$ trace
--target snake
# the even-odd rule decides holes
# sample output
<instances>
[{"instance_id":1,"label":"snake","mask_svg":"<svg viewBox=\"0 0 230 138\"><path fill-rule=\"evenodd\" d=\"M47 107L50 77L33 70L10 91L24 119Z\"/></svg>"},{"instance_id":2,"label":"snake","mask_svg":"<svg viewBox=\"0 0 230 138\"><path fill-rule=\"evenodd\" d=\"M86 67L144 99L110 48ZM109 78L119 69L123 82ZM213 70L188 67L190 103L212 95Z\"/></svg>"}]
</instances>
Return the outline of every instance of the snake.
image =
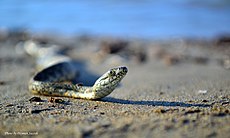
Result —
<instances>
[{"instance_id":1,"label":"snake","mask_svg":"<svg viewBox=\"0 0 230 138\"><path fill-rule=\"evenodd\" d=\"M85 86L77 84L72 83L65 83L65 81L73 80L77 73L78 73L76 68L73 64L73 60L68 56L61 53L61 49L56 45L49 45L48 47L41 44L32 40L27 40L29 41L24 42L23 46L26 53L36 58L36 66L37 70L35 74L29 81L28 88L31 93L38 95L53 96L85 99L94 100L103 98L113 92L113 91L118 85L121 81L126 75L128 71L127 67L121 66L115 67L109 70L96 80L93 86Z\"/></svg>"}]
</instances>

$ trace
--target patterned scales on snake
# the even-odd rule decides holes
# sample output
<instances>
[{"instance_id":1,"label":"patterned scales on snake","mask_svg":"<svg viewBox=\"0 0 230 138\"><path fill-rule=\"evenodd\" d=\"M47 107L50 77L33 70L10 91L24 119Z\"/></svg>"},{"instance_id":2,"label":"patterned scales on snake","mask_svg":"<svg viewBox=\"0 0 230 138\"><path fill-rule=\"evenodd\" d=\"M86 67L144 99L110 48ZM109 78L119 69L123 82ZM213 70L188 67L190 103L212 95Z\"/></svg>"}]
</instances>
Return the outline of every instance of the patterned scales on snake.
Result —
<instances>
[{"instance_id":1,"label":"patterned scales on snake","mask_svg":"<svg viewBox=\"0 0 230 138\"><path fill-rule=\"evenodd\" d=\"M29 55L34 56L37 60L37 67L39 71L33 76L29 82L29 89L32 93L50 96L60 96L76 98L89 99L99 99L104 97L110 94L124 77L128 71L127 67L122 66L111 69L104 74L95 82L93 86L81 86L76 84L72 84L62 83L64 81L71 80L75 77L77 72L76 69L72 63L72 60L67 56L59 54L60 50L57 46L43 47L39 44L38 44L33 41L28 41L24 43L24 49Z\"/></svg>"}]
</instances>

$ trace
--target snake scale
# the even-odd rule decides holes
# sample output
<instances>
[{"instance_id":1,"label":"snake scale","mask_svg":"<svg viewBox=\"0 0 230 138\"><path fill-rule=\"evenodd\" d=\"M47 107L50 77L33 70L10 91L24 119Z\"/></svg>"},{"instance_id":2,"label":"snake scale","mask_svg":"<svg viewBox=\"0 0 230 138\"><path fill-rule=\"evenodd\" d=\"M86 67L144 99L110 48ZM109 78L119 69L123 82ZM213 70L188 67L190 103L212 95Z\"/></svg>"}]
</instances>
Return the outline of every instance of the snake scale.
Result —
<instances>
[{"instance_id":1,"label":"snake scale","mask_svg":"<svg viewBox=\"0 0 230 138\"><path fill-rule=\"evenodd\" d=\"M99 78L96 81L93 86L84 86L76 84L70 83L62 83L65 81L71 80L75 77L77 72L76 67L72 64L72 60L68 56L61 54L59 47L55 46L45 47L33 41L26 41L24 44L24 48L27 53L32 56L36 57L36 64L38 71L29 81L29 91L35 94L50 96L61 96L74 98L91 99L91 100L95 99L99 99L104 97L110 94L117 86L127 73L128 71L127 67L122 66L111 69L104 74Z\"/></svg>"}]
</instances>

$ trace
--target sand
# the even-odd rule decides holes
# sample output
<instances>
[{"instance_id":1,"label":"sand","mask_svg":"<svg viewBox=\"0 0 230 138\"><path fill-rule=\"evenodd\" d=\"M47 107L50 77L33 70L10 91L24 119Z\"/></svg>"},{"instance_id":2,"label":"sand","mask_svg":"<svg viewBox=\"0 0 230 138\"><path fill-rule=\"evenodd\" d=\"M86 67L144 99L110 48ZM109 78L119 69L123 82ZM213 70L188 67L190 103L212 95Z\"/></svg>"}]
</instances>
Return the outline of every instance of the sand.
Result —
<instances>
[{"instance_id":1,"label":"sand","mask_svg":"<svg viewBox=\"0 0 230 138\"><path fill-rule=\"evenodd\" d=\"M49 99L50 97L35 95L31 94L28 90L28 81L35 72L35 59L24 53L19 43L21 41L27 40L31 38L31 34L27 34L15 32L10 34L1 35L0 44L0 131L0 137L13 137L18 136L29 137L128 137L132 138L149 137L213 137L226 138L230 137L230 85L229 54L230 45L229 41L215 40L189 39L147 40L130 38L126 39L107 37L83 36L69 37L44 35L33 36L35 40L59 45L65 49L67 55L74 59L79 66L80 75L79 82L83 82L84 85L92 85L97 78L112 67L123 65L127 66L129 71L127 75L116 90L107 97L95 101L58 97L53 97L60 100ZM41 97L40 101L30 101L34 97Z\"/></svg>"}]
</instances>

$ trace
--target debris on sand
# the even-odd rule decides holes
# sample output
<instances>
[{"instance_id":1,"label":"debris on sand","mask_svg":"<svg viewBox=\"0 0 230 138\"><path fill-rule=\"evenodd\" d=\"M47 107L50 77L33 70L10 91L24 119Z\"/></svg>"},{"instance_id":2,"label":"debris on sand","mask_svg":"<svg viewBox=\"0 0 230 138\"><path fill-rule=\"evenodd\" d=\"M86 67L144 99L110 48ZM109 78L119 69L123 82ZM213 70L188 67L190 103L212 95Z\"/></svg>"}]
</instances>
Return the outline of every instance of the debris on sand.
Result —
<instances>
[{"instance_id":1,"label":"debris on sand","mask_svg":"<svg viewBox=\"0 0 230 138\"><path fill-rule=\"evenodd\" d=\"M198 94L206 94L208 91L209 90L198 90Z\"/></svg>"},{"instance_id":2,"label":"debris on sand","mask_svg":"<svg viewBox=\"0 0 230 138\"><path fill-rule=\"evenodd\" d=\"M43 102L43 100L39 97L33 97L28 100L31 102Z\"/></svg>"}]
</instances>

